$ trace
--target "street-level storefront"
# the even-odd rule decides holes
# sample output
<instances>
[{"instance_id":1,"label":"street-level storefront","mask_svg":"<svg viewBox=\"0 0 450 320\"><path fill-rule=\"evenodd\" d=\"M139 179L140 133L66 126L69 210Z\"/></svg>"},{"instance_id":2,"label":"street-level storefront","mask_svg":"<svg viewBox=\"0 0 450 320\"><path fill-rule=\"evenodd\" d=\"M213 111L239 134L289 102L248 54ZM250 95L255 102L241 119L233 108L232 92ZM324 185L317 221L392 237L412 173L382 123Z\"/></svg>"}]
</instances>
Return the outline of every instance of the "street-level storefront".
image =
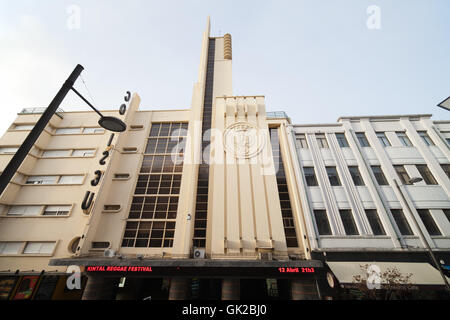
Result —
<instances>
[{"instance_id":1,"label":"street-level storefront","mask_svg":"<svg viewBox=\"0 0 450 320\"><path fill-rule=\"evenodd\" d=\"M341 300L356 299L450 299L450 294L446 288L442 275L434 265L428 254L424 252L411 252L407 253L389 252L313 252L313 257L323 262L325 277L319 278L318 284L320 292L325 299L336 299ZM436 252L435 255L440 262L445 277L445 262L450 260L449 252ZM446 280L450 282L448 274Z\"/></svg>"},{"instance_id":2,"label":"street-level storefront","mask_svg":"<svg viewBox=\"0 0 450 320\"><path fill-rule=\"evenodd\" d=\"M82 265L87 280L82 299L89 300L105 299L112 300L181 300L185 299L236 300L258 299L267 300L288 300L321 299L317 284L319 278L324 276L323 271L323 264L319 261L309 260L287 261L264 261L210 260L186 259L180 260L118 259L99 258L85 259L67 259L51 260L52 265Z\"/></svg>"},{"instance_id":3,"label":"street-level storefront","mask_svg":"<svg viewBox=\"0 0 450 320\"><path fill-rule=\"evenodd\" d=\"M85 276L81 276L80 281L80 288L76 290L70 290L67 285L68 274L51 272L33 273L18 272L16 273L0 273L0 300L77 300L81 299L84 287L87 279Z\"/></svg>"}]
</instances>

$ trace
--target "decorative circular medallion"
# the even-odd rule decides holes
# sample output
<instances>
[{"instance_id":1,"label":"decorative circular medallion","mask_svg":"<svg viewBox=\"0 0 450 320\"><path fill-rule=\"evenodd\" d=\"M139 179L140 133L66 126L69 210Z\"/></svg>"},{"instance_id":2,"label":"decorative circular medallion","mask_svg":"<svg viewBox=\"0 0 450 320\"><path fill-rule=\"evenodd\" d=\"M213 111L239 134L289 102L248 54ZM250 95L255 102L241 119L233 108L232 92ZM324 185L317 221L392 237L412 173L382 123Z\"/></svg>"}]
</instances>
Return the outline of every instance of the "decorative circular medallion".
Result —
<instances>
[{"instance_id":1,"label":"decorative circular medallion","mask_svg":"<svg viewBox=\"0 0 450 320\"><path fill-rule=\"evenodd\" d=\"M247 122L237 122L227 127L223 135L224 150L228 153L239 159L246 159L254 157L261 152L265 145L266 135L262 134L263 132L253 125Z\"/></svg>"}]
</instances>

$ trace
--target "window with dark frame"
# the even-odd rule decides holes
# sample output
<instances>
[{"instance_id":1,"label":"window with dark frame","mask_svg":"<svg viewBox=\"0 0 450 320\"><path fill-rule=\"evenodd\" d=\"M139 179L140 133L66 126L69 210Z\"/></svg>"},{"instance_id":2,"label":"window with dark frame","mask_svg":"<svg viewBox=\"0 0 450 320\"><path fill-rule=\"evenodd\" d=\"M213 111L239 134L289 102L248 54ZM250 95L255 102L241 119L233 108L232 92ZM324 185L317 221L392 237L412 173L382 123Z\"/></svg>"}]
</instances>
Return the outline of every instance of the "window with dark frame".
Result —
<instances>
[{"instance_id":1,"label":"window with dark frame","mask_svg":"<svg viewBox=\"0 0 450 320\"><path fill-rule=\"evenodd\" d=\"M442 209L444 213L444 214L446 217L449 223L450 223L450 209Z\"/></svg>"},{"instance_id":2,"label":"window with dark frame","mask_svg":"<svg viewBox=\"0 0 450 320\"><path fill-rule=\"evenodd\" d=\"M337 172L336 167L326 167L327 174L330 182L331 186L341 186L341 183Z\"/></svg>"},{"instance_id":3,"label":"window with dark frame","mask_svg":"<svg viewBox=\"0 0 450 320\"><path fill-rule=\"evenodd\" d=\"M326 212L326 210L315 210L313 211L319 235L332 235L332 233L328 218Z\"/></svg>"},{"instance_id":4,"label":"window with dark frame","mask_svg":"<svg viewBox=\"0 0 450 320\"><path fill-rule=\"evenodd\" d=\"M325 136L325 134L316 134L316 138L319 146L319 148L329 148L329 146Z\"/></svg>"},{"instance_id":5,"label":"window with dark frame","mask_svg":"<svg viewBox=\"0 0 450 320\"><path fill-rule=\"evenodd\" d=\"M300 148L307 149L308 147L308 146L305 134L297 134L296 137L297 147Z\"/></svg>"},{"instance_id":6,"label":"window with dark frame","mask_svg":"<svg viewBox=\"0 0 450 320\"><path fill-rule=\"evenodd\" d=\"M402 144L403 146L408 147L412 147L413 145L411 141L409 139L405 132L396 132L398 138Z\"/></svg>"},{"instance_id":7,"label":"window with dark frame","mask_svg":"<svg viewBox=\"0 0 450 320\"><path fill-rule=\"evenodd\" d=\"M443 170L446 174L449 179L450 179L450 164L441 164L441 166Z\"/></svg>"},{"instance_id":8,"label":"window with dark frame","mask_svg":"<svg viewBox=\"0 0 450 320\"><path fill-rule=\"evenodd\" d=\"M355 133L361 147L370 147L370 145L366 137L364 132L358 132L356 133Z\"/></svg>"},{"instance_id":9,"label":"window with dark frame","mask_svg":"<svg viewBox=\"0 0 450 320\"><path fill-rule=\"evenodd\" d=\"M296 231L295 227L295 223L292 211L289 193L286 177L284 169L283 158L281 153L281 149L279 141L278 128L269 128L270 133L272 150L275 168L278 168L276 175L278 191L279 196L282 215L283 224L285 233L286 244L288 248L298 247L298 243Z\"/></svg>"},{"instance_id":10,"label":"window with dark frame","mask_svg":"<svg viewBox=\"0 0 450 320\"><path fill-rule=\"evenodd\" d=\"M377 181L377 182L380 186L387 185L388 185L388 181L387 181L381 168L381 166L371 166L373 173Z\"/></svg>"},{"instance_id":11,"label":"window with dark frame","mask_svg":"<svg viewBox=\"0 0 450 320\"><path fill-rule=\"evenodd\" d=\"M363 186L365 185L361 175L359 171L358 166L349 166L348 168L350 172L352 178L355 185L356 186Z\"/></svg>"},{"instance_id":12,"label":"window with dark frame","mask_svg":"<svg viewBox=\"0 0 450 320\"><path fill-rule=\"evenodd\" d=\"M184 138L187 134L188 123L176 122L168 123L152 123L149 136L137 182L122 242L122 247L172 247L181 181L182 176L184 143Z\"/></svg>"},{"instance_id":13,"label":"window with dark frame","mask_svg":"<svg viewBox=\"0 0 450 320\"><path fill-rule=\"evenodd\" d=\"M370 225L373 233L375 235L386 235L385 231L377 213L377 210L373 209L365 209L365 212Z\"/></svg>"},{"instance_id":14,"label":"window with dark frame","mask_svg":"<svg viewBox=\"0 0 450 320\"><path fill-rule=\"evenodd\" d=\"M303 167L303 169L307 186L318 186L318 183L315 174L314 167Z\"/></svg>"},{"instance_id":15,"label":"window with dark frame","mask_svg":"<svg viewBox=\"0 0 450 320\"><path fill-rule=\"evenodd\" d=\"M349 147L349 145L344 133L336 133L336 137L339 145L341 148L348 147Z\"/></svg>"},{"instance_id":16,"label":"window with dark frame","mask_svg":"<svg viewBox=\"0 0 450 320\"><path fill-rule=\"evenodd\" d=\"M428 135L426 131L418 131L418 133L419 135L427 146L433 146L434 144L432 140Z\"/></svg>"},{"instance_id":17,"label":"window with dark frame","mask_svg":"<svg viewBox=\"0 0 450 320\"><path fill-rule=\"evenodd\" d=\"M347 209L343 210L339 210L340 215L342 223L343 223L346 234L347 235L359 235L359 233L353 216L351 210Z\"/></svg>"},{"instance_id":18,"label":"window with dark frame","mask_svg":"<svg viewBox=\"0 0 450 320\"><path fill-rule=\"evenodd\" d=\"M410 178L407 172L406 171L405 167L402 165L394 165L394 169L396 170L398 176L403 184L410 184Z\"/></svg>"},{"instance_id":19,"label":"window with dark frame","mask_svg":"<svg viewBox=\"0 0 450 320\"><path fill-rule=\"evenodd\" d=\"M389 141L385 134L385 132L377 132L376 134L378 138L378 139L384 148L385 147L391 146L391 145Z\"/></svg>"},{"instance_id":20,"label":"window with dark frame","mask_svg":"<svg viewBox=\"0 0 450 320\"><path fill-rule=\"evenodd\" d=\"M420 217L428 232L431 236L438 236L442 235L431 214L429 210L427 209L417 209L417 211Z\"/></svg>"},{"instance_id":21,"label":"window with dark frame","mask_svg":"<svg viewBox=\"0 0 450 320\"><path fill-rule=\"evenodd\" d=\"M438 184L428 167L427 165L422 164L420 165L416 165L417 168L423 179L427 185L436 185Z\"/></svg>"},{"instance_id":22,"label":"window with dark frame","mask_svg":"<svg viewBox=\"0 0 450 320\"><path fill-rule=\"evenodd\" d=\"M397 225L399 229L401 234L404 235L408 236L410 235L414 235L410 226L408 222L407 221L402 209L390 209L390 210Z\"/></svg>"}]
</instances>

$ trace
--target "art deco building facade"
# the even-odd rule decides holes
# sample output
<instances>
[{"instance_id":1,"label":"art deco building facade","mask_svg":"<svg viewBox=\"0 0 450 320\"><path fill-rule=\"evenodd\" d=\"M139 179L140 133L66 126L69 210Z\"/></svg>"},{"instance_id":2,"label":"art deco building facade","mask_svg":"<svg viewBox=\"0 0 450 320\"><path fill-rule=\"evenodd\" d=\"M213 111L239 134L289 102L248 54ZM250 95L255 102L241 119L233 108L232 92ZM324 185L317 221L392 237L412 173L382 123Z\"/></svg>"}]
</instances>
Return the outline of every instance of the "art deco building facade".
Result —
<instances>
[{"instance_id":1,"label":"art deco building facade","mask_svg":"<svg viewBox=\"0 0 450 320\"><path fill-rule=\"evenodd\" d=\"M231 36L210 37L209 22L203 38L198 82L194 86L191 108L185 110L155 111L140 110L140 98L136 93L126 98L126 112L121 116L118 111L104 111L104 115L117 116L127 124L126 132L112 134L97 126L98 116L93 112L62 112L55 114L1 197L2 211L0 217L0 268L3 278L3 296L10 299L82 297L86 299L171 298L255 298L259 297L318 298L316 279L323 265L320 261L311 260L297 184L293 181L294 159L285 129L289 119L267 114L263 96L232 96ZM4 168L39 117L39 112L24 110L0 141L1 148L0 165ZM76 269L78 265L83 275L82 289L69 291L65 288L67 272Z\"/></svg>"},{"instance_id":2,"label":"art deco building facade","mask_svg":"<svg viewBox=\"0 0 450 320\"><path fill-rule=\"evenodd\" d=\"M445 253L449 246L448 197L450 183L448 179L449 152L444 130L450 130L450 123L432 123L428 116L414 116L375 118L341 118L337 124L313 126L293 126L284 112L266 112L264 96L233 96L231 36L210 37L209 22L203 37L198 81L194 86L191 107L183 110L144 110L140 108L140 96L135 93L126 97L124 113L117 110L102 111L105 115L119 117L128 125L125 132L114 134L99 127L96 112L59 112L54 115L0 198L0 299L261 299L319 299L328 296L327 271L344 284L338 270L331 262L366 261L396 261L367 257L368 252L425 252L410 217L407 202L418 221L433 249ZM4 168L39 118L41 111L25 109L0 140L0 168ZM393 181L396 176L396 169L401 178L423 176L424 182L397 188ZM76 282L70 272L81 271L81 287L70 290L67 286ZM371 147L357 145L362 131ZM424 146L425 130L435 145ZM393 145L383 148L380 143L385 138ZM382 175L388 186L375 183ZM423 257L421 262L431 267L434 278L436 272ZM347 253L358 253L362 256L348 257ZM400 146L408 140L413 146Z\"/></svg>"}]
</instances>

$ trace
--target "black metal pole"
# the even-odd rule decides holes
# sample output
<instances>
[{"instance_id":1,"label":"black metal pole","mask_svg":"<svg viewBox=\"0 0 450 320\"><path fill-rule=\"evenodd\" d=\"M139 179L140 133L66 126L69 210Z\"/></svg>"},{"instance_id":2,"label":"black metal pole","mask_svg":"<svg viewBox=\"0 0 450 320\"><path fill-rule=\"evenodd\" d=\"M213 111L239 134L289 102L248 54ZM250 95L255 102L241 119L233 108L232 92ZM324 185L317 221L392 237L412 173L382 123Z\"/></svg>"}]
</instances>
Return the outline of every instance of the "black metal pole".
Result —
<instances>
[{"instance_id":1,"label":"black metal pole","mask_svg":"<svg viewBox=\"0 0 450 320\"><path fill-rule=\"evenodd\" d=\"M0 195L1 195L16 172L40 135L58 108L69 91L72 87L84 68L81 65L77 65L71 74L67 79L57 94L41 116L34 127L23 142L0 176Z\"/></svg>"}]
</instances>

